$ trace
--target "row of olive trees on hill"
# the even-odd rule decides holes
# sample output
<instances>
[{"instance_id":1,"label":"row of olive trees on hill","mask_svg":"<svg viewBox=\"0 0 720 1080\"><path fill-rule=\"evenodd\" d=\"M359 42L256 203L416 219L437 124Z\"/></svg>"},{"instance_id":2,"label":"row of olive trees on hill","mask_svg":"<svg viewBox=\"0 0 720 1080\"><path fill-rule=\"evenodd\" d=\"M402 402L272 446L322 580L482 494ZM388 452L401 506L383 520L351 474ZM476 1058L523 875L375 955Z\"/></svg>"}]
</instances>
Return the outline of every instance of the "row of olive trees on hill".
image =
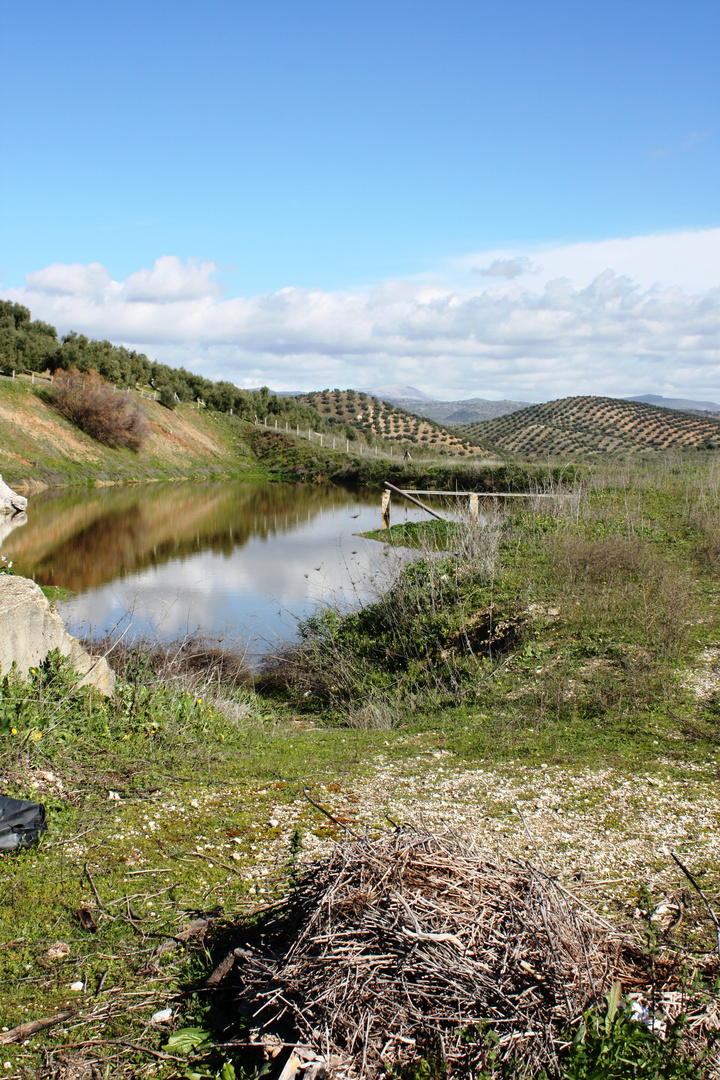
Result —
<instances>
[{"instance_id":1,"label":"row of olive trees on hill","mask_svg":"<svg viewBox=\"0 0 720 1080\"><path fill-rule=\"evenodd\" d=\"M120 388L148 386L156 390L160 401L171 409L179 402L202 401L208 408L237 415L244 419L286 423L290 426L300 425L322 431L328 430L315 409L306 403L273 394L265 387L258 391L242 390L229 381L212 381L181 368L175 368L150 360L145 354L72 332L59 339L55 327L40 320L33 320L28 307L8 301L0 301L0 372L7 374L65 370L94 371L108 382Z\"/></svg>"}]
</instances>

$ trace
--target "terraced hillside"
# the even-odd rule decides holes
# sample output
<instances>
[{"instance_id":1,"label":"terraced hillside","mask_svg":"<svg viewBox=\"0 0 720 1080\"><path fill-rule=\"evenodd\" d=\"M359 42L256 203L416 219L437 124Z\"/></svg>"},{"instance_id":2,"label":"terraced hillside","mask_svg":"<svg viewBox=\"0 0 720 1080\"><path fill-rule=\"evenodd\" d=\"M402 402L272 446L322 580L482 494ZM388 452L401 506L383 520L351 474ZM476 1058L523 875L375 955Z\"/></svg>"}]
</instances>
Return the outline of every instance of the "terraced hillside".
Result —
<instances>
[{"instance_id":1,"label":"terraced hillside","mask_svg":"<svg viewBox=\"0 0 720 1080\"><path fill-rule=\"evenodd\" d=\"M399 443L414 445L420 450L429 450L454 456L473 456L487 452L471 435L451 431L434 421L421 417L360 391L335 389L301 395L297 399L311 405L328 425L335 429L341 429L346 438L354 439L360 436L366 441L378 440L388 444Z\"/></svg>"},{"instance_id":2,"label":"terraced hillside","mask_svg":"<svg viewBox=\"0 0 720 1080\"><path fill-rule=\"evenodd\" d=\"M543 455L679 449L720 449L720 420L695 413L673 410L635 401L586 396L567 398L537 405L492 420L466 425L455 429L470 439L504 452L528 455Z\"/></svg>"}]
</instances>

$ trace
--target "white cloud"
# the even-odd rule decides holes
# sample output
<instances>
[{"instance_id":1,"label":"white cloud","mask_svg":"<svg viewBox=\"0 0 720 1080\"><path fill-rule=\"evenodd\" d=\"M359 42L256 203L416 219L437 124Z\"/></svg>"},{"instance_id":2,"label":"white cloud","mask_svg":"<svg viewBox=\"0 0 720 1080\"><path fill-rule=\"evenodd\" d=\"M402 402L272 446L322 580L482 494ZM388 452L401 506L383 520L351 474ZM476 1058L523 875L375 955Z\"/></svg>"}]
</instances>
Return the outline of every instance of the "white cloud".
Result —
<instances>
[{"instance_id":1,"label":"white cloud","mask_svg":"<svg viewBox=\"0 0 720 1080\"><path fill-rule=\"evenodd\" d=\"M193 259L184 264L177 256L162 256L156 260L152 270L144 269L130 275L122 287L122 297L130 302L169 303L218 297L222 291L221 286L215 281L211 280L211 275L218 272L219 267L211 261L199 262Z\"/></svg>"},{"instance_id":2,"label":"white cloud","mask_svg":"<svg viewBox=\"0 0 720 1080\"><path fill-rule=\"evenodd\" d=\"M484 277L495 277L511 280L531 271L532 267L531 260L526 257L519 256L511 259L494 259L489 266L482 268L473 267L472 272Z\"/></svg>"},{"instance_id":3,"label":"white cloud","mask_svg":"<svg viewBox=\"0 0 720 1080\"><path fill-rule=\"evenodd\" d=\"M647 392L717 399L720 395L720 229L701 232L576 244L537 252L487 252L461 260L437 276L437 281L385 282L370 290L348 292L290 287L258 296L222 298L215 277L217 265L162 256L151 270L140 270L123 282L113 282L100 265L45 268L28 276L26 288L6 290L3 295L28 305L35 316L53 322L62 333L70 328L142 349L153 357L247 386L266 383L281 390L410 381L425 392L446 396L502 396L538 400L578 393L622 395ZM473 265L491 268L496 260L509 262L522 273L482 283L471 272Z\"/></svg>"},{"instance_id":4,"label":"white cloud","mask_svg":"<svg viewBox=\"0 0 720 1080\"><path fill-rule=\"evenodd\" d=\"M102 296L111 285L110 276L106 268L100 264L95 262L87 264L53 264L38 271L28 274L26 278L28 290L32 293L37 293L48 296Z\"/></svg>"},{"instance_id":5,"label":"white cloud","mask_svg":"<svg viewBox=\"0 0 720 1080\"><path fill-rule=\"evenodd\" d=\"M487 269L506 263L522 268L522 272L514 278L535 287L556 277L567 277L580 287L586 285L605 270L612 269L619 275L627 275L646 289L654 285L680 287L694 292L720 285L720 228L710 229L612 239L522 250L502 249L468 255L455 262L453 279L457 278L457 271L475 273L478 266L488 264Z\"/></svg>"},{"instance_id":6,"label":"white cloud","mask_svg":"<svg viewBox=\"0 0 720 1080\"><path fill-rule=\"evenodd\" d=\"M676 141L673 145L658 149L652 152L651 156L656 159L660 159L675 154L688 152L700 143L704 142L711 138L715 132L715 129L707 129L703 131L692 131L683 139Z\"/></svg>"}]
</instances>

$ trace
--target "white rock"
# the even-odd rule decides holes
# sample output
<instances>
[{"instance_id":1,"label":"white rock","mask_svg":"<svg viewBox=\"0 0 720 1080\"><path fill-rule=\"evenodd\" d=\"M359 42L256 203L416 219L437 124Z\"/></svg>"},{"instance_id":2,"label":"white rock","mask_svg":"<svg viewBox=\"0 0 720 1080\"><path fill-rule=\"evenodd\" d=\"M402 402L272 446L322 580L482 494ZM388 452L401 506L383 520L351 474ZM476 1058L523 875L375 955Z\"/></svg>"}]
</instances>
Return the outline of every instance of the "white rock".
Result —
<instances>
[{"instance_id":1,"label":"white rock","mask_svg":"<svg viewBox=\"0 0 720 1080\"><path fill-rule=\"evenodd\" d=\"M15 493L3 480L0 474L0 513L13 514L26 511L28 499Z\"/></svg>"},{"instance_id":2,"label":"white rock","mask_svg":"<svg viewBox=\"0 0 720 1080\"><path fill-rule=\"evenodd\" d=\"M104 657L92 657L85 651L77 640L68 634L61 619L51 608L41 589L35 582L20 576L0 574L0 672L7 674L15 663L19 675L27 676L30 668L39 666L51 650L56 649L64 656L69 657L71 665L81 677L78 685L91 685L107 696L111 696L114 690L115 676Z\"/></svg>"},{"instance_id":3,"label":"white rock","mask_svg":"<svg viewBox=\"0 0 720 1080\"><path fill-rule=\"evenodd\" d=\"M71 991L78 992L83 990L84 986L83 981L78 980L70 984L69 988Z\"/></svg>"}]
</instances>

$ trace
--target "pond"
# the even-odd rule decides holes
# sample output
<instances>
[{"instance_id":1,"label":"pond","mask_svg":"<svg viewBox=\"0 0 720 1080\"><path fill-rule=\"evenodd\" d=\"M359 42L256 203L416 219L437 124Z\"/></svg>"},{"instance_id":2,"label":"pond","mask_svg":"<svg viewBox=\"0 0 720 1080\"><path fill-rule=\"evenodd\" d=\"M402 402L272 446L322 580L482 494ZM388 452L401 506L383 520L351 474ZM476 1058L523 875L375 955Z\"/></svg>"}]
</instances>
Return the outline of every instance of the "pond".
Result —
<instances>
[{"instance_id":1,"label":"pond","mask_svg":"<svg viewBox=\"0 0 720 1080\"><path fill-rule=\"evenodd\" d=\"M254 656L293 636L297 621L325 602L344 608L363 603L380 593L396 571L402 552L355 535L380 526L380 494L376 491L351 491L328 485L217 483L181 483L42 493L30 499L26 522L0 537L0 551L14 561L14 570L42 584L69 590L73 594L56 605L70 632L76 635L126 634L174 639L198 630L248 647ZM423 510L393 504L393 522L425 519Z\"/></svg>"}]
</instances>

